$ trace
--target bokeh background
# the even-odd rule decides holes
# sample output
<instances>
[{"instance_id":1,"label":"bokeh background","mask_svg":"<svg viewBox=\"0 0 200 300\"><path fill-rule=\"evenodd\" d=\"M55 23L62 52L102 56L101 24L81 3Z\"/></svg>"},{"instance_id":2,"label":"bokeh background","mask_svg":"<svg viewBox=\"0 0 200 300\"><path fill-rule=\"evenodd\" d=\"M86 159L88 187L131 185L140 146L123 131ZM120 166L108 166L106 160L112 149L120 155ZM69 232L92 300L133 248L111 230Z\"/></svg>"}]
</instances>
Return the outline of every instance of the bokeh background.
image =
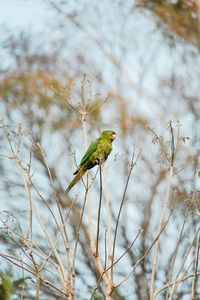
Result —
<instances>
[{"instance_id":1,"label":"bokeh background","mask_svg":"<svg viewBox=\"0 0 200 300\"><path fill-rule=\"evenodd\" d=\"M28 233L29 202L9 141L20 158L23 166L27 166L32 152L31 171L34 184L55 213L58 213L52 186L56 192L64 212L68 210L72 200L76 200L68 220L68 228L72 247L84 199L84 186L80 181L68 195L64 195L64 190L72 178L72 174L81 158L85 148L104 129L116 130L117 138L113 145L113 151L105 165L104 174L106 185L102 188L109 195L111 210L111 227L113 233L130 166L133 150L136 156L141 152L130 178L119 226L116 250L117 258L127 249L141 227L145 229L133 246L115 268L115 281L120 282L134 264L145 252L155 238L166 189L169 164L158 142L162 140L166 153L170 154L171 149L170 120L173 126L178 148L174 163L174 174L167 210L170 211L172 202L176 204L170 221L160 239L155 287L159 288L172 279L192 273L197 265L197 253L199 225L199 196L200 108L200 7L198 1L181 0L177 1L91 1L87 0L75 1L11 1L0 2L0 111L1 115L0 164L0 184L1 250L8 255L24 258L27 245L21 241ZM83 217L77 258L75 299L89 299L99 277L89 245L88 218L86 212ZM152 269L152 251L126 282L114 291L113 299L149 299L149 287ZM43 202L37 193L33 190L33 198L51 235L56 235L56 229ZM1 272L8 274L11 281L26 277L22 271L0 256ZM178 286L171 299L191 299L192 277ZM38 221L34 217L34 244L44 251L49 247ZM96 224L99 196L99 178L97 174L91 189L94 228ZM104 256L104 241L107 228L107 208L103 198L101 221L100 252ZM66 299L52 288L41 284L41 299ZM23 291L23 299L35 299L35 278L29 277ZM44 158L37 146L41 147L53 176L50 182ZM169 299L169 289L164 289L156 299ZM22 288L14 288L11 299L19 299ZM52 281L59 286L56 274L47 274ZM58 246L58 251L64 260L65 254L62 245ZM196 292L200 296L200 284L197 279ZM188 249L190 249L182 268L180 268ZM92 169L89 176L94 177L97 171ZM104 294L103 283L98 290ZM87 140L83 127L83 122L87 133ZM175 265L171 264L176 256ZM157 135L156 140L152 129Z\"/></svg>"}]
</instances>

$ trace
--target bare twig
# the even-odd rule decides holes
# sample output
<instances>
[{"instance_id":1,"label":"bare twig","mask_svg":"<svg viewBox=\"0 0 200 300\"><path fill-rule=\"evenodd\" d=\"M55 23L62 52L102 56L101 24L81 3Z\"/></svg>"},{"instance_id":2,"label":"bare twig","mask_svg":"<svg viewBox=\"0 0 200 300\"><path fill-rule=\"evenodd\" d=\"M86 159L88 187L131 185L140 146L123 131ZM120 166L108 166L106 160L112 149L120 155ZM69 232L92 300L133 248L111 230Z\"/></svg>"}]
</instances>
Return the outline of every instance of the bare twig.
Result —
<instances>
[{"instance_id":1,"label":"bare twig","mask_svg":"<svg viewBox=\"0 0 200 300\"><path fill-rule=\"evenodd\" d=\"M170 219L173 211L174 207L172 207L168 217L165 223L158 234L157 235L156 237L149 248L147 250L145 253L135 264L126 276L119 284L115 285L115 289L116 288L120 286L127 281L130 276L135 270L145 259L153 247L154 245L160 237L160 236L166 227L169 222Z\"/></svg>"},{"instance_id":2,"label":"bare twig","mask_svg":"<svg viewBox=\"0 0 200 300\"><path fill-rule=\"evenodd\" d=\"M114 263L115 266L125 255L126 254L127 254L132 247L133 245L136 241L139 236L143 231L144 230L140 228L138 231L138 232L135 238L129 246L123 253ZM105 269L99 278L96 286L92 294L90 299L92 298L95 292L98 288L102 279L106 272L107 273L113 266L114 265L110 265L107 269ZM115 287L113 284L113 286L112 293Z\"/></svg>"},{"instance_id":3,"label":"bare twig","mask_svg":"<svg viewBox=\"0 0 200 300\"><path fill-rule=\"evenodd\" d=\"M171 166L170 169L170 171L168 175L168 180L166 194L164 199L163 204L162 210L158 226L157 233L158 235L161 230L163 222L165 216L168 203L171 189L171 182L173 174L173 166ZM151 276L150 287L150 300L153 300L154 290L154 285L156 270L158 253L159 241L159 236L155 243L155 246L153 258L153 264Z\"/></svg>"},{"instance_id":4,"label":"bare twig","mask_svg":"<svg viewBox=\"0 0 200 300\"><path fill-rule=\"evenodd\" d=\"M108 259L108 267L112 265L112 253L111 236L111 215L110 204L109 197L108 193L107 184L106 176L104 176L105 195L106 201L107 219L107 233L108 240L107 238L108 252L108 258L106 254L105 259L105 263ZM108 272L108 277L111 282L112 275L111 271L112 271L111 267L110 270ZM106 269L106 264L105 267L104 269Z\"/></svg>"},{"instance_id":5,"label":"bare twig","mask_svg":"<svg viewBox=\"0 0 200 300\"><path fill-rule=\"evenodd\" d=\"M102 197L102 166L101 161L99 165L100 177L100 189L99 204L98 212L97 227L96 242L96 251L95 256L99 255L98 254L99 242L100 224L101 211Z\"/></svg>"},{"instance_id":6,"label":"bare twig","mask_svg":"<svg viewBox=\"0 0 200 300\"><path fill-rule=\"evenodd\" d=\"M200 276L200 272L199 270L196 274L196 275L195 274L195 273L188 274L176 279L176 280L170 282L166 284L159 288L160 289L155 290L154 296L156 296L162 292L162 291L166 289L170 286L178 286L180 283L185 281L188 280L188 279L193 277L196 276Z\"/></svg>"},{"instance_id":7,"label":"bare twig","mask_svg":"<svg viewBox=\"0 0 200 300\"><path fill-rule=\"evenodd\" d=\"M178 241L176 247L172 262L171 267L170 273L169 276L169 284L172 280L173 273L174 267L174 266L178 252L180 244L182 237L185 227L190 211L190 209L188 209L184 219L183 224L182 224L180 233ZM169 292L168 290L166 297L167 300L169 296Z\"/></svg>"},{"instance_id":8,"label":"bare twig","mask_svg":"<svg viewBox=\"0 0 200 300\"><path fill-rule=\"evenodd\" d=\"M77 113L77 109L70 103L68 99L64 96L56 89L52 86L51 87L51 88L56 94L62 98L71 109Z\"/></svg>"},{"instance_id":9,"label":"bare twig","mask_svg":"<svg viewBox=\"0 0 200 300\"><path fill-rule=\"evenodd\" d=\"M171 154L170 165L173 166L175 157L175 147L174 134L174 130L172 125L172 121L169 121L169 125L171 134Z\"/></svg>"},{"instance_id":10,"label":"bare twig","mask_svg":"<svg viewBox=\"0 0 200 300\"><path fill-rule=\"evenodd\" d=\"M196 290L198 275L198 268L199 262L200 246L200 233L199 236L197 240L197 246L196 257L195 268L194 275L192 283L192 300L195 300L196 298Z\"/></svg>"},{"instance_id":11,"label":"bare twig","mask_svg":"<svg viewBox=\"0 0 200 300\"><path fill-rule=\"evenodd\" d=\"M175 281L173 283L170 295L171 295L171 299L170 297L171 300L172 296L174 293L179 283L178 278L180 274L183 269L185 263L193 246L198 235L200 230L200 227L195 234L193 239L188 248L184 256L183 257L182 262L179 269L178 273L177 273Z\"/></svg>"},{"instance_id":12,"label":"bare twig","mask_svg":"<svg viewBox=\"0 0 200 300\"><path fill-rule=\"evenodd\" d=\"M128 175L126 182L125 187L122 198L120 206L118 213L117 218L115 229L114 236L113 245L112 254L112 258L111 265L114 266L114 259L115 255L116 241L118 229L120 216L121 214L122 208L124 204L126 194L128 186L132 171L138 160L141 153L141 150L138 154L134 163L135 153L135 147L132 156L130 167ZM112 269L112 279L113 277L113 267Z\"/></svg>"},{"instance_id":13,"label":"bare twig","mask_svg":"<svg viewBox=\"0 0 200 300\"><path fill-rule=\"evenodd\" d=\"M22 269L27 272L35 276L36 278L37 274L34 269L29 266L29 265L24 262L23 261L23 265L21 262L22 261L17 258L9 255L3 254L5 253L0 252L0 257L4 258L5 259L11 263L15 265L21 269ZM40 279L44 284L48 285L56 290L66 296L67 294L65 293L67 292L62 289L57 287L58 286L54 284L45 278L40 274L39 273Z\"/></svg>"},{"instance_id":14,"label":"bare twig","mask_svg":"<svg viewBox=\"0 0 200 300\"><path fill-rule=\"evenodd\" d=\"M86 188L85 194L84 201L79 222L76 234L76 238L74 250L72 266L72 294L74 298L75 290L75 280L76 278L75 273L76 261L76 257L78 245L79 240L80 230L85 209L86 202L87 198L88 189Z\"/></svg>"}]
</instances>

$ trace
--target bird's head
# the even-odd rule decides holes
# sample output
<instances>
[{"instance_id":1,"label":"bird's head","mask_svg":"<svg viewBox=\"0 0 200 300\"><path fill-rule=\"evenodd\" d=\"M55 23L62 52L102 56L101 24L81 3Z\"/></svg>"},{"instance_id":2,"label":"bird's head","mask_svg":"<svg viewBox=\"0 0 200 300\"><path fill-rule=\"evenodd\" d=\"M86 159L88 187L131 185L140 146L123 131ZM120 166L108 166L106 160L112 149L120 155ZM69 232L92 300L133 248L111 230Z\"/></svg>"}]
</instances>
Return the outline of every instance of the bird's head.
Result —
<instances>
[{"instance_id":1,"label":"bird's head","mask_svg":"<svg viewBox=\"0 0 200 300\"><path fill-rule=\"evenodd\" d=\"M101 137L108 139L111 141L115 140L116 136L116 133L114 131L110 130L105 130L107 131L103 131L101 135Z\"/></svg>"}]
</instances>

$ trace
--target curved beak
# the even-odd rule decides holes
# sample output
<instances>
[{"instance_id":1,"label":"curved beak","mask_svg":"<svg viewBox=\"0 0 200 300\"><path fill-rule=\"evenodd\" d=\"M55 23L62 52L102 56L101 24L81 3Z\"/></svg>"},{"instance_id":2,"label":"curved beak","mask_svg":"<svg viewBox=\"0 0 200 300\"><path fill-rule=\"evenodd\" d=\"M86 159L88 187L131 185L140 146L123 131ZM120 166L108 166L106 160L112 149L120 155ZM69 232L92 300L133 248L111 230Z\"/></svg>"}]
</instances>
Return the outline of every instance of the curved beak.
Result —
<instances>
[{"instance_id":1,"label":"curved beak","mask_svg":"<svg viewBox=\"0 0 200 300\"><path fill-rule=\"evenodd\" d=\"M114 133L111 135L111 139L112 141L115 140L116 136L116 133Z\"/></svg>"}]
</instances>

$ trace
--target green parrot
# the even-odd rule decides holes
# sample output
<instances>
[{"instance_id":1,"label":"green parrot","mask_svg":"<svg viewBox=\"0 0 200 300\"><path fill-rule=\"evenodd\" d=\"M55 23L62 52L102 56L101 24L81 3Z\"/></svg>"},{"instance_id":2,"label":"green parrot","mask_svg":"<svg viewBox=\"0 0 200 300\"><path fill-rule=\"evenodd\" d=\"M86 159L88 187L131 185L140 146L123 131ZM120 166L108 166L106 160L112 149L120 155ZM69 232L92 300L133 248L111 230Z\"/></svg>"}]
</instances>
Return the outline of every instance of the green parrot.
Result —
<instances>
[{"instance_id":1,"label":"green parrot","mask_svg":"<svg viewBox=\"0 0 200 300\"><path fill-rule=\"evenodd\" d=\"M112 143L115 138L116 138L116 134L115 132L111 130L106 130L108 131L103 131L98 139L94 140L90 145L88 149L83 157L80 162L79 167L74 173L75 176L69 185L65 192L68 193L71 189L82 177L86 172L88 170L99 164L101 164L106 161L107 157L108 157L112 150Z\"/></svg>"}]
</instances>

